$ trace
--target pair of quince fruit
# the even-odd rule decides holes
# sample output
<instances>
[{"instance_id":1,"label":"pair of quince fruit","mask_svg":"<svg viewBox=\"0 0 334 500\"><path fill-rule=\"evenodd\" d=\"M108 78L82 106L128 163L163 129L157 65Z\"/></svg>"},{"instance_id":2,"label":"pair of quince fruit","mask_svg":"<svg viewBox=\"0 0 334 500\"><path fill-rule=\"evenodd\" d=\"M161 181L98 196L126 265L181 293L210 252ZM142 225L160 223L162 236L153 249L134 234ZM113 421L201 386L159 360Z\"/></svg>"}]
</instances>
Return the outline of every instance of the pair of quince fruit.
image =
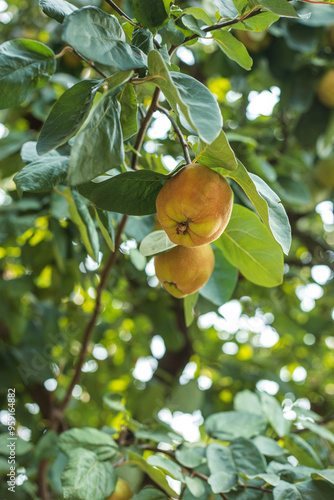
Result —
<instances>
[{"instance_id":1,"label":"pair of quince fruit","mask_svg":"<svg viewBox=\"0 0 334 500\"><path fill-rule=\"evenodd\" d=\"M158 220L172 242L178 245L165 253L155 256L155 268L157 277L168 292L178 298L182 298L197 291L208 281L214 268L215 260L214 253L210 243L214 241L222 234L228 223L232 212L233 200L232 190L224 177L215 171L201 164L188 164L173 177L166 182L157 197L156 204Z\"/></svg>"}]
</instances>

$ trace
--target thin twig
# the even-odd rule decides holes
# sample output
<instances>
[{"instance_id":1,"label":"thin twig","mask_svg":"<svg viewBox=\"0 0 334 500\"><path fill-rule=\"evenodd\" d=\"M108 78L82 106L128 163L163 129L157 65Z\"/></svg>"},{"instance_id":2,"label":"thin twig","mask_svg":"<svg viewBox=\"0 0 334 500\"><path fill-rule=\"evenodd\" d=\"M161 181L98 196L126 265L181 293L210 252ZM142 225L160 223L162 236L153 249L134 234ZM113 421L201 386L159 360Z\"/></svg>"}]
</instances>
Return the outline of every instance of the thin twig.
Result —
<instances>
[{"instance_id":1,"label":"thin twig","mask_svg":"<svg viewBox=\"0 0 334 500\"><path fill-rule=\"evenodd\" d=\"M85 57L77 51L72 47L70 46L66 46L60 53L55 56L55 60L63 56L67 51L71 51L77 57L85 62L93 69L103 77L108 79L108 75L105 74L102 70L97 67L93 61L91 61Z\"/></svg>"},{"instance_id":2,"label":"thin twig","mask_svg":"<svg viewBox=\"0 0 334 500\"><path fill-rule=\"evenodd\" d=\"M263 12L261 9L248 11L245 15L238 18L227 21L210 26L201 30L207 33L228 27L243 21L250 18L254 17ZM177 45L172 45L169 51L169 55L171 56L179 46L197 38L201 38L199 34L195 33L195 34L189 36L185 38L181 44Z\"/></svg>"},{"instance_id":3,"label":"thin twig","mask_svg":"<svg viewBox=\"0 0 334 500\"><path fill-rule=\"evenodd\" d=\"M191 159L189 155L189 146L187 142L186 142L180 129L175 121L168 111L164 108L158 105L157 105L155 110L159 111L167 116L171 123L173 127L175 132L179 139L183 150L185 161L189 164L191 163Z\"/></svg>"},{"instance_id":4,"label":"thin twig","mask_svg":"<svg viewBox=\"0 0 334 500\"><path fill-rule=\"evenodd\" d=\"M112 7L119 15L121 17L131 24L133 26L139 26L139 24L134 22L129 16L125 13L111 0L105 0L108 5Z\"/></svg>"},{"instance_id":5,"label":"thin twig","mask_svg":"<svg viewBox=\"0 0 334 500\"><path fill-rule=\"evenodd\" d=\"M73 389L78 382L81 376L81 370L86 357L86 353L89 341L93 332L101 307L101 295L106 285L111 270L116 261L122 233L128 217L124 215L119 225L115 241L115 250L111 254L101 275L101 279L97 289L97 293L94 311L86 327L82 343L79 359L76 366L75 373L68 388L67 392L63 400L58 407L60 411L64 411L70 401Z\"/></svg>"},{"instance_id":6,"label":"thin twig","mask_svg":"<svg viewBox=\"0 0 334 500\"><path fill-rule=\"evenodd\" d=\"M136 170L137 167L138 155L142 146L145 136L151 120L153 114L157 107L160 93L160 90L157 86L153 95L151 104L144 119L142 120L140 128L138 132L134 146L134 151L131 164L132 169Z\"/></svg>"}]
</instances>

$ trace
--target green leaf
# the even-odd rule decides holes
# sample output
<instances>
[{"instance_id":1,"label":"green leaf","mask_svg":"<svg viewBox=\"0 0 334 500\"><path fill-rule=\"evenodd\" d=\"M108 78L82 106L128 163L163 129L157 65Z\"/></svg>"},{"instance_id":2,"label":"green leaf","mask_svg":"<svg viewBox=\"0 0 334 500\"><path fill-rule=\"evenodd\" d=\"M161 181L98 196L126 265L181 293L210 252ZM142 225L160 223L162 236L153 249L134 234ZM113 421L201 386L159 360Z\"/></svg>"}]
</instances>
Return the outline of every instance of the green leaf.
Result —
<instances>
[{"instance_id":1,"label":"green leaf","mask_svg":"<svg viewBox=\"0 0 334 500\"><path fill-rule=\"evenodd\" d=\"M99 461L111 459L117 454L117 444L110 435L97 429L89 427L80 428L75 428L71 429L61 434L59 438L59 446L62 452L69 456L76 448L78 448L93 451Z\"/></svg>"},{"instance_id":2,"label":"green leaf","mask_svg":"<svg viewBox=\"0 0 334 500\"><path fill-rule=\"evenodd\" d=\"M132 43L146 54L147 54L152 50L154 50L154 39L153 35L149 29L139 28L135 28L133 32L132 39Z\"/></svg>"},{"instance_id":3,"label":"green leaf","mask_svg":"<svg viewBox=\"0 0 334 500\"><path fill-rule=\"evenodd\" d=\"M146 236L142 241L140 245L140 251L143 256L149 256L164 252L178 245L171 242L168 236L165 231L161 230L159 231L154 231Z\"/></svg>"},{"instance_id":4,"label":"green leaf","mask_svg":"<svg viewBox=\"0 0 334 500\"><path fill-rule=\"evenodd\" d=\"M334 434L329 430L324 427L317 424L308 420L300 419L299 418L299 422L303 425L303 427L308 429L324 439L329 441L334 444Z\"/></svg>"},{"instance_id":5,"label":"green leaf","mask_svg":"<svg viewBox=\"0 0 334 500\"><path fill-rule=\"evenodd\" d=\"M177 115L182 115L188 123L197 133L204 142L210 144L220 135L222 124L222 119L219 107L216 100L209 90L202 84L190 76L174 72L169 72L161 56L158 51L154 50L149 53L148 58L149 71L153 82L161 89L170 105Z\"/></svg>"},{"instance_id":6,"label":"green leaf","mask_svg":"<svg viewBox=\"0 0 334 500\"><path fill-rule=\"evenodd\" d=\"M314 473L311 474L312 479L316 480L321 479L319 480L324 480L332 485L334 485L334 469L327 469Z\"/></svg>"},{"instance_id":7,"label":"green leaf","mask_svg":"<svg viewBox=\"0 0 334 500\"><path fill-rule=\"evenodd\" d=\"M163 0L133 0L132 9L135 17L139 23L145 27L152 28L161 26L161 25L168 16L166 10L165 5Z\"/></svg>"},{"instance_id":8,"label":"green leaf","mask_svg":"<svg viewBox=\"0 0 334 500\"><path fill-rule=\"evenodd\" d=\"M193 496L198 498L205 494L205 484L201 478L197 477L192 477L186 476L185 478L185 482L189 490Z\"/></svg>"},{"instance_id":9,"label":"green leaf","mask_svg":"<svg viewBox=\"0 0 334 500\"><path fill-rule=\"evenodd\" d=\"M74 48L87 58L105 66L113 66L123 71L139 68L143 68L147 66L147 59L145 54L141 50L126 43L126 38L123 30L116 17L110 15L95 7L85 7L75 11L64 20L63 40Z\"/></svg>"},{"instance_id":10,"label":"green leaf","mask_svg":"<svg viewBox=\"0 0 334 500\"><path fill-rule=\"evenodd\" d=\"M43 434L39 440L34 450L34 455L38 461L45 459L53 459L57 456L59 452L58 443L58 436L55 431L50 430Z\"/></svg>"},{"instance_id":11,"label":"green leaf","mask_svg":"<svg viewBox=\"0 0 334 500\"><path fill-rule=\"evenodd\" d=\"M120 113L121 109L118 101L114 96L114 90L106 94L93 111L88 122L75 138L71 152L68 176L69 182L73 185L84 183L123 163L124 159L124 152L122 131L120 121Z\"/></svg>"},{"instance_id":12,"label":"green leaf","mask_svg":"<svg viewBox=\"0 0 334 500\"><path fill-rule=\"evenodd\" d=\"M206 26L210 26L214 24L214 22L204 10L198 7L190 7L183 10L184 13L192 15L195 19L203 21L203 22Z\"/></svg>"},{"instance_id":13,"label":"green leaf","mask_svg":"<svg viewBox=\"0 0 334 500\"><path fill-rule=\"evenodd\" d=\"M332 500L333 496L334 490L332 486L322 481L301 481L297 483L293 484L281 480L279 484L274 488L273 492L273 496L274 500Z\"/></svg>"},{"instance_id":14,"label":"green leaf","mask_svg":"<svg viewBox=\"0 0 334 500\"><path fill-rule=\"evenodd\" d=\"M172 460L166 457L155 454L148 457L147 462L148 464L163 470L167 474L173 478L179 481L184 481L181 467Z\"/></svg>"},{"instance_id":15,"label":"green leaf","mask_svg":"<svg viewBox=\"0 0 334 500\"><path fill-rule=\"evenodd\" d=\"M39 4L44 13L49 17L54 19L60 23L64 23L63 22L66 16L71 14L73 11L77 10L77 7L70 3L65 0L39 0Z\"/></svg>"},{"instance_id":16,"label":"green leaf","mask_svg":"<svg viewBox=\"0 0 334 500\"><path fill-rule=\"evenodd\" d=\"M189 295L184 298L184 304L185 318L186 326L189 327L193 322L195 317L194 312L194 308L198 299L198 292L196 292L190 295Z\"/></svg>"},{"instance_id":17,"label":"green leaf","mask_svg":"<svg viewBox=\"0 0 334 500\"><path fill-rule=\"evenodd\" d=\"M262 215L259 211L259 214L264 222L271 231L275 239L282 247L284 252L288 255L291 244L291 229L289 221L283 205L277 195L261 178L254 174L249 174L251 179L253 182L258 193L267 203L267 207L268 217L265 216L265 212L261 209ZM254 202L255 209L257 209L257 207Z\"/></svg>"},{"instance_id":18,"label":"green leaf","mask_svg":"<svg viewBox=\"0 0 334 500\"><path fill-rule=\"evenodd\" d=\"M246 389L237 393L234 398L234 410L239 411L245 411L259 415L263 415L263 411L261 407L259 398L258 398L257 394Z\"/></svg>"},{"instance_id":19,"label":"green leaf","mask_svg":"<svg viewBox=\"0 0 334 500\"><path fill-rule=\"evenodd\" d=\"M138 129L137 114L137 110L138 106L136 96L133 86L132 84L126 84L121 94L119 99L121 107L121 111L120 118L123 136L123 140L126 141L127 140L137 133Z\"/></svg>"},{"instance_id":20,"label":"green leaf","mask_svg":"<svg viewBox=\"0 0 334 500\"><path fill-rule=\"evenodd\" d=\"M226 440L242 437L249 438L261 434L266 427L266 420L261 416L246 412L227 411L227 412L216 413L209 416L205 422L205 431L211 436L217 439Z\"/></svg>"},{"instance_id":21,"label":"green leaf","mask_svg":"<svg viewBox=\"0 0 334 500\"><path fill-rule=\"evenodd\" d=\"M238 474L244 475L248 477L256 476L260 473L265 473L267 465L264 457L253 442L242 437L231 442L229 448L232 454L233 459L235 464L235 469Z\"/></svg>"},{"instance_id":22,"label":"green leaf","mask_svg":"<svg viewBox=\"0 0 334 500\"><path fill-rule=\"evenodd\" d=\"M163 490L166 494L173 497L173 498L177 498L177 494L169 485L166 478L165 474L160 470L155 468L147 463L145 459L132 451L129 451L129 462L137 465Z\"/></svg>"},{"instance_id":23,"label":"green leaf","mask_svg":"<svg viewBox=\"0 0 334 500\"><path fill-rule=\"evenodd\" d=\"M313 467L317 468L320 467L324 467L320 459L310 444L306 441L300 436L296 434L290 434L284 437L284 447L289 451L291 455L295 456L300 464L309 467Z\"/></svg>"},{"instance_id":24,"label":"green leaf","mask_svg":"<svg viewBox=\"0 0 334 500\"><path fill-rule=\"evenodd\" d=\"M178 462L184 466L190 468L195 468L201 465L205 460L204 456L205 452L205 447L201 446L196 443L185 443L175 451L175 456Z\"/></svg>"},{"instance_id":25,"label":"green leaf","mask_svg":"<svg viewBox=\"0 0 334 500\"><path fill-rule=\"evenodd\" d=\"M210 472L210 476L208 481L214 493L222 493L229 492L233 487L237 486L238 482L237 472L230 451L229 447L223 445L218 443L210 443L207 447L207 451L206 453Z\"/></svg>"},{"instance_id":26,"label":"green leaf","mask_svg":"<svg viewBox=\"0 0 334 500\"><path fill-rule=\"evenodd\" d=\"M78 186L78 191L85 197L91 201L99 208L103 210L111 211L129 215L147 215L156 213L155 201L158 194L164 183L167 179L165 175L147 170L139 170L132 172L126 172L115 176L103 182L92 182Z\"/></svg>"},{"instance_id":27,"label":"green leaf","mask_svg":"<svg viewBox=\"0 0 334 500\"><path fill-rule=\"evenodd\" d=\"M36 149L37 143L36 141L29 141L24 144L23 145L21 149L21 157L23 162L25 163L29 163L40 159L40 157L38 154ZM58 155L58 152L52 152L51 155Z\"/></svg>"},{"instance_id":28,"label":"green leaf","mask_svg":"<svg viewBox=\"0 0 334 500\"><path fill-rule=\"evenodd\" d=\"M37 142L37 151L40 156L59 146L67 142L78 130L86 118L93 102L94 97L98 88L101 83L99 80L84 80L72 86L69 90L65 91L52 108L44 124Z\"/></svg>"},{"instance_id":29,"label":"green leaf","mask_svg":"<svg viewBox=\"0 0 334 500\"><path fill-rule=\"evenodd\" d=\"M111 76L104 80L107 84L108 86L108 90L110 90L123 86L123 84L130 80L131 77L133 76L134 72L133 70L128 70L126 71L118 71Z\"/></svg>"},{"instance_id":30,"label":"green leaf","mask_svg":"<svg viewBox=\"0 0 334 500\"><path fill-rule=\"evenodd\" d=\"M66 188L62 193L68 203L70 218L75 223L79 230L81 238L85 246L87 251L91 258L98 262L99 248L100 250L98 234L93 220L88 209L86 200L80 196L79 192L73 191L69 188Z\"/></svg>"},{"instance_id":31,"label":"green leaf","mask_svg":"<svg viewBox=\"0 0 334 500\"><path fill-rule=\"evenodd\" d=\"M282 283L284 262L281 248L255 213L240 205L234 204L231 217L228 225L224 232L214 244L222 250L225 256L231 264L238 268L243 275L250 281L261 286L268 287L273 287Z\"/></svg>"},{"instance_id":32,"label":"green leaf","mask_svg":"<svg viewBox=\"0 0 334 500\"><path fill-rule=\"evenodd\" d=\"M212 32L212 37L217 43L219 47L230 59L234 61L246 70L250 70L253 64L253 61L248 52L244 44L234 37L230 32L221 30L217 30Z\"/></svg>"},{"instance_id":33,"label":"green leaf","mask_svg":"<svg viewBox=\"0 0 334 500\"><path fill-rule=\"evenodd\" d=\"M221 251L214 246L215 262L214 270L206 284L199 290L199 294L217 306L221 306L231 298L237 283L238 275L236 267L232 266Z\"/></svg>"},{"instance_id":34,"label":"green leaf","mask_svg":"<svg viewBox=\"0 0 334 500\"><path fill-rule=\"evenodd\" d=\"M202 164L214 169L223 168L229 170L235 170L238 166L237 160L233 151L223 130L221 130L219 136L210 144L205 143L204 141L200 140L198 154L196 160L199 160Z\"/></svg>"},{"instance_id":35,"label":"green leaf","mask_svg":"<svg viewBox=\"0 0 334 500\"><path fill-rule=\"evenodd\" d=\"M55 71L56 67L56 63L55 56L52 50L40 42L26 39L9 40L0 46L0 109L10 108L23 102L31 91L46 84Z\"/></svg>"},{"instance_id":36,"label":"green leaf","mask_svg":"<svg viewBox=\"0 0 334 500\"><path fill-rule=\"evenodd\" d=\"M277 434L281 437L285 436L288 433L292 423L284 418L282 408L279 402L272 396L266 393L261 393L261 402L263 410L269 422Z\"/></svg>"},{"instance_id":37,"label":"green leaf","mask_svg":"<svg viewBox=\"0 0 334 500\"><path fill-rule=\"evenodd\" d=\"M265 436L258 436L253 439L253 442L257 447L262 454L266 456L272 457L276 457L281 456L287 453L285 449L278 445L276 441L273 439L269 438Z\"/></svg>"},{"instance_id":38,"label":"green leaf","mask_svg":"<svg viewBox=\"0 0 334 500\"><path fill-rule=\"evenodd\" d=\"M248 474L247 479L261 479L266 482L265 483L269 484L273 486L277 486L278 485L280 480L279 476L272 474L263 473L261 474L249 475Z\"/></svg>"},{"instance_id":39,"label":"green leaf","mask_svg":"<svg viewBox=\"0 0 334 500\"><path fill-rule=\"evenodd\" d=\"M286 0L257 0L257 4L261 5L265 9L280 17L287 17L307 19L310 17L310 14L306 14L300 15L296 12L295 8Z\"/></svg>"},{"instance_id":40,"label":"green leaf","mask_svg":"<svg viewBox=\"0 0 334 500\"><path fill-rule=\"evenodd\" d=\"M70 453L64 470L61 476L64 499L79 500L105 500L115 489L117 477L111 463L109 462L99 462L94 452L82 448L78 448Z\"/></svg>"},{"instance_id":41,"label":"green leaf","mask_svg":"<svg viewBox=\"0 0 334 500\"><path fill-rule=\"evenodd\" d=\"M232 171L224 170L224 172L218 171L222 174L231 178L240 185L253 204L255 208L265 225L269 229L276 240L282 247L284 252L288 254L291 243L291 230L288 218L284 208L279 198L273 190L261 179L256 175L248 173L245 167L238 160L238 165L237 169Z\"/></svg>"},{"instance_id":42,"label":"green leaf","mask_svg":"<svg viewBox=\"0 0 334 500\"><path fill-rule=\"evenodd\" d=\"M167 500L167 496L160 490L150 487L146 487L140 491L132 497L132 500Z\"/></svg>"},{"instance_id":43,"label":"green leaf","mask_svg":"<svg viewBox=\"0 0 334 500\"><path fill-rule=\"evenodd\" d=\"M238 10L235 5L234 6L233 0L214 0L214 2L218 9L220 15L224 18L229 18L233 19L238 16Z\"/></svg>"},{"instance_id":44,"label":"green leaf","mask_svg":"<svg viewBox=\"0 0 334 500\"><path fill-rule=\"evenodd\" d=\"M111 214L105 211L99 209L95 207L96 218L100 229L105 240L108 246L113 253L115 249L115 236L113 224L113 219Z\"/></svg>"},{"instance_id":45,"label":"green leaf","mask_svg":"<svg viewBox=\"0 0 334 500\"><path fill-rule=\"evenodd\" d=\"M249 31L261 32L266 30L274 23L280 18L274 14L270 12L264 12L257 15L252 18L248 18L246 22L240 22L233 25L234 29Z\"/></svg>"},{"instance_id":46,"label":"green leaf","mask_svg":"<svg viewBox=\"0 0 334 500\"><path fill-rule=\"evenodd\" d=\"M33 161L24 167L14 178L19 196L21 196L23 192L49 192L57 185L63 183L66 179L69 161L69 157L60 155L58 152L54 151Z\"/></svg>"}]
</instances>

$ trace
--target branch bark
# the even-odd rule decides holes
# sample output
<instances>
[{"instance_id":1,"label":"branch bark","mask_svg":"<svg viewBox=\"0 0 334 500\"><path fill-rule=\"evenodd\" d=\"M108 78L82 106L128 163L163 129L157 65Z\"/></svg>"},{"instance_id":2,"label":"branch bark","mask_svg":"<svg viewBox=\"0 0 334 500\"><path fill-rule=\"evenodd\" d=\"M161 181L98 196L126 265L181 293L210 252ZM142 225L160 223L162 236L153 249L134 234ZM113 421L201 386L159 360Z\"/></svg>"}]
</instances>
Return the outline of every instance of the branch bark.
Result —
<instances>
[{"instance_id":1,"label":"branch bark","mask_svg":"<svg viewBox=\"0 0 334 500\"><path fill-rule=\"evenodd\" d=\"M101 307L101 295L106 285L111 270L116 261L122 233L128 218L128 217L124 215L119 225L115 241L115 251L110 255L106 265L101 275L101 280L97 288L97 293L94 311L86 327L84 335L81 349L74 376L73 377L63 400L57 408L62 412L64 412L71 398L72 392L76 384L78 383L81 376L81 370L86 357L86 353L89 341L93 332Z\"/></svg>"},{"instance_id":2,"label":"branch bark","mask_svg":"<svg viewBox=\"0 0 334 500\"><path fill-rule=\"evenodd\" d=\"M154 112L158 104L160 94L160 90L157 86L153 95L151 104L144 119L142 120L140 128L138 132L134 146L134 152L132 158L131 167L135 170L137 169L138 155L142 146L145 136L151 120Z\"/></svg>"}]
</instances>

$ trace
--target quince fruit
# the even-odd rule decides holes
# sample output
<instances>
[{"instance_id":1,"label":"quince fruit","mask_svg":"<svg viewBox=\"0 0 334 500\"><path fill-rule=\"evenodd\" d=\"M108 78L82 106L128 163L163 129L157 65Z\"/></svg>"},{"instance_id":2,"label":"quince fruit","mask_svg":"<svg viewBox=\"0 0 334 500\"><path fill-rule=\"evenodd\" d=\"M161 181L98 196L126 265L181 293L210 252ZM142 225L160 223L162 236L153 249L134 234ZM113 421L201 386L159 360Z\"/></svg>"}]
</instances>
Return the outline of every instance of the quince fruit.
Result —
<instances>
[{"instance_id":1,"label":"quince fruit","mask_svg":"<svg viewBox=\"0 0 334 500\"><path fill-rule=\"evenodd\" d=\"M320 102L324 105L329 108L334 108L334 69L330 69L323 75L317 88L317 95Z\"/></svg>"},{"instance_id":2,"label":"quince fruit","mask_svg":"<svg viewBox=\"0 0 334 500\"><path fill-rule=\"evenodd\" d=\"M166 290L175 297L182 298L199 290L209 279L214 268L215 260L214 253L210 244L194 248L189 248L182 246L178 246L163 254L156 255L154 259L156 275Z\"/></svg>"},{"instance_id":3,"label":"quince fruit","mask_svg":"<svg viewBox=\"0 0 334 500\"><path fill-rule=\"evenodd\" d=\"M134 494L131 489L129 485L124 479L120 478L118 478L116 484L115 491L105 500L130 500Z\"/></svg>"},{"instance_id":4,"label":"quince fruit","mask_svg":"<svg viewBox=\"0 0 334 500\"><path fill-rule=\"evenodd\" d=\"M231 214L233 202L232 190L224 177L215 171L201 164L189 164L173 177L168 180L160 191L156 200L157 216L161 225L173 243L188 247L197 247L214 241L220 236L228 224Z\"/></svg>"},{"instance_id":5,"label":"quince fruit","mask_svg":"<svg viewBox=\"0 0 334 500\"><path fill-rule=\"evenodd\" d=\"M334 189L334 158L327 158L319 161L316 166L316 177L320 184L327 188Z\"/></svg>"}]
</instances>

